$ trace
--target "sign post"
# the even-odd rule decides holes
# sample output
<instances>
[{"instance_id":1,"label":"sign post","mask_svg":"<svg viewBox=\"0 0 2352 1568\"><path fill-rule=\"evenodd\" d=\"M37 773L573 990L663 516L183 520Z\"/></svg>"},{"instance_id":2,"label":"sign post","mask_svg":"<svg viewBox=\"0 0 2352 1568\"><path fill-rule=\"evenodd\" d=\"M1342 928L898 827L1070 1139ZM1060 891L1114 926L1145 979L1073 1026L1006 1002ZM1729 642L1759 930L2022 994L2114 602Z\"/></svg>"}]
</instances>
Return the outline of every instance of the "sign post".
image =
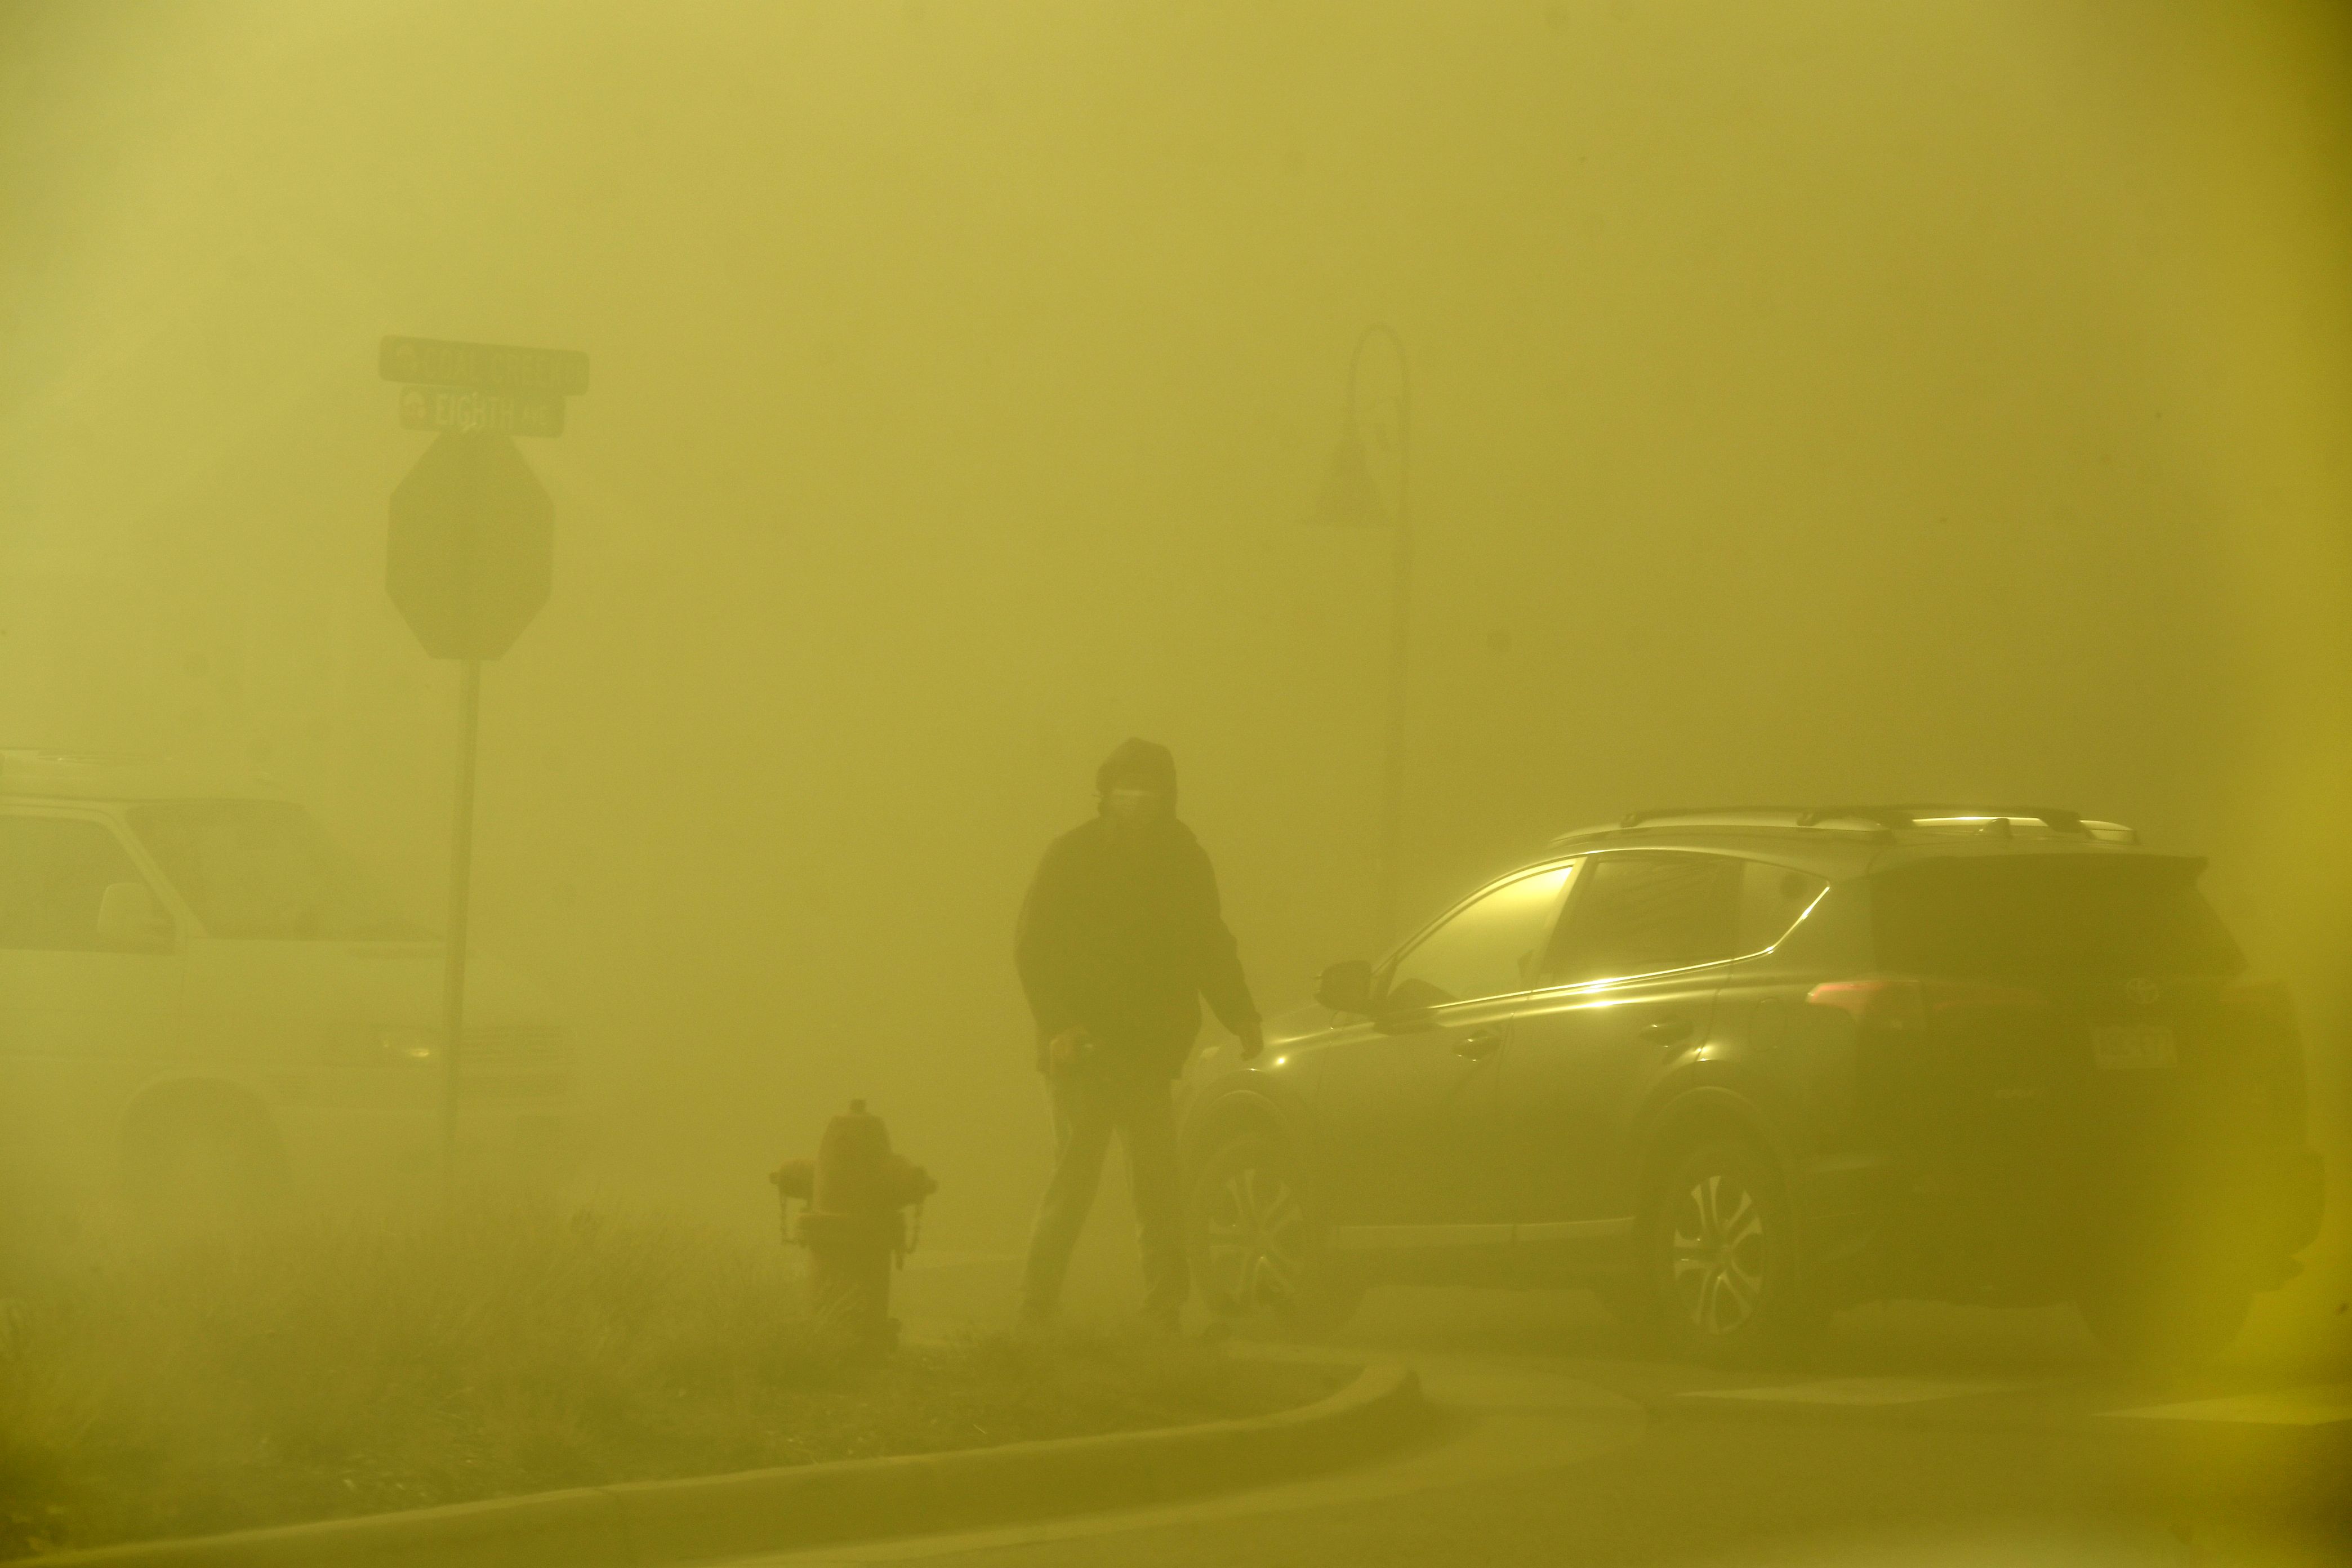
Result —
<instances>
[{"instance_id":1,"label":"sign post","mask_svg":"<svg viewBox=\"0 0 2352 1568\"><path fill-rule=\"evenodd\" d=\"M457 771L445 953L442 1036L444 1049L440 1126L441 1163L446 1189L454 1190L459 1109L466 974L468 948L470 886L481 675L481 659L467 658L461 664Z\"/></svg>"},{"instance_id":2,"label":"sign post","mask_svg":"<svg viewBox=\"0 0 2352 1568\"><path fill-rule=\"evenodd\" d=\"M564 395L586 390L587 356L574 353L386 337L380 348L380 370L386 380L435 384L403 388L403 425L442 432L395 489L391 499L386 562L386 589L428 655L459 663L459 715L443 996L441 1152L445 1184L454 1192L459 1115L482 663L504 655L545 604L551 584L552 502L511 440L511 435L556 436L563 429Z\"/></svg>"}]
</instances>

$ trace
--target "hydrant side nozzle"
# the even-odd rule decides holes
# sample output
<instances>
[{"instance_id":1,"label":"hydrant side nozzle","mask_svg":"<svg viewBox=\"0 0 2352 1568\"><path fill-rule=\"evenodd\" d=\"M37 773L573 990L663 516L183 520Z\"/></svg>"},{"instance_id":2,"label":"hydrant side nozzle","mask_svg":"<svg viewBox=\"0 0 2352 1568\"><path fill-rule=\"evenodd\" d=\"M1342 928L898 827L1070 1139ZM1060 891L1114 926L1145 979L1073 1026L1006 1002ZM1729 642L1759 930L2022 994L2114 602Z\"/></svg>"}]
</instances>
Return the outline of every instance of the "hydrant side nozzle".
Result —
<instances>
[{"instance_id":1,"label":"hydrant side nozzle","mask_svg":"<svg viewBox=\"0 0 2352 1568\"><path fill-rule=\"evenodd\" d=\"M896 1205L919 1203L938 1190L938 1183L924 1168L899 1155L893 1155L882 1184L887 1200Z\"/></svg>"},{"instance_id":2,"label":"hydrant side nozzle","mask_svg":"<svg viewBox=\"0 0 2352 1568\"><path fill-rule=\"evenodd\" d=\"M814 1171L814 1163L806 1158L793 1158L785 1161L768 1177L783 1196L807 1202L813 1198Z\"/></svg>"}]
</instances>

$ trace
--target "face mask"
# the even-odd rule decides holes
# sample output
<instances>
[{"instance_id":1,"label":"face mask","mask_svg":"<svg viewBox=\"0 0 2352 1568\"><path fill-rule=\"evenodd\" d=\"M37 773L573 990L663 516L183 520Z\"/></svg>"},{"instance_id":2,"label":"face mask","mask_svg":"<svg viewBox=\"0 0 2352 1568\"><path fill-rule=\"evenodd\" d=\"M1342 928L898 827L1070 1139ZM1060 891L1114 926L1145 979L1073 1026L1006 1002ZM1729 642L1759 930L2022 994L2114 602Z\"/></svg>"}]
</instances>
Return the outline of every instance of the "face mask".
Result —
<instances>
[{"instance_id":1,"label":"face mask","mask_svg":"<svg viewBox=\"0 0 2352 1568\"><path fill-rule=\"evenodd\" d=\"M1108 792L1105 797L1107 816L1125 825L1139 825L1156 820L1164 814L1165 796L1154 790L1134 787L1116 787Z\"/></svg>"}]
</instances>

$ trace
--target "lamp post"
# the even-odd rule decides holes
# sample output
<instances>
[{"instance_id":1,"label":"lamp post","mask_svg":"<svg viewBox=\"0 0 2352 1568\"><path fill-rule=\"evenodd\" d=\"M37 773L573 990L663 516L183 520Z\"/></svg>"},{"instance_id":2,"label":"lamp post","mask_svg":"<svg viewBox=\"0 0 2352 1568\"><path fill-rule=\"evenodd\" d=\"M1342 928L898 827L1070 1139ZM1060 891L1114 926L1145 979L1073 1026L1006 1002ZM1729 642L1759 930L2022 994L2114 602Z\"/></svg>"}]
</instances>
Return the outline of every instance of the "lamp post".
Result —
<instances>
[{"instance_id":1,"label":"lamp post","mask_svg":"<svg viewBox=\"0 0 2352 1568\"><path fill-rule=\"evenodd\" d=\"M1360 333L1350 357L1343 428L1334 452L1318 507L1318 521L1344 529L1391 528L1392 552L1383 766L1378 846L1378 931L1383 941L1396 932L1410 645L1409 637L1413 548L1410 507L1411 368L1402 340L1391 327L1377 322ZM1375 340L1387 342L1396 359L1399 375L1397 393L1374 404L1392 405L1396 472L1394 512L1385 505L1372 473L1360 420L1360 384L1365 354Z\"/></svg>"}]
</instances>

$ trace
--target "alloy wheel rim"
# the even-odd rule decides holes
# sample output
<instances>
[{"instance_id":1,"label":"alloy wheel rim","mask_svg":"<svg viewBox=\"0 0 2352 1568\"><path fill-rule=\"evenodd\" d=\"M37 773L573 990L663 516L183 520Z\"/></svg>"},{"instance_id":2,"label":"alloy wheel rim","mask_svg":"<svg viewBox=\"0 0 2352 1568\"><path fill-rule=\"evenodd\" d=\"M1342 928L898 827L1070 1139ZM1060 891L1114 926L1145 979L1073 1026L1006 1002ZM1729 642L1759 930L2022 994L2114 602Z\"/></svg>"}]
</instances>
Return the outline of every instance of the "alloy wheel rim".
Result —
<instances>
[{"instance_id":1,"label":"alloy wheel rim","mask_svg":"<svg viewBox=\"0 0 2352 1568\"><path fill-rule=\"evenodd\" d=\"M1217 1190L1206 1218L1206 1261L1213 1287L1238 1310L1284 1306L1295 1298L1305 1258L1306 1216L1294 1191L1279 1173L1251 1164L1234 1172Z\"/></svg>"},{"instance_id":2,"label":"alloy wheel rim","mask_svg":"<svg viewBox=\"0 0 2352 1568\"><path fill-rule=\"evenodd\" d=\"M1762 1212L1753 1192L1735 1175L1718 1172L1701 1176L1676 1202L1671 1241L1672 1283L1675 1304L1686 1321L1702 1335L1719 1336L1734 1332L1755 1316L1765 1289L1768 1240Z\"/></svg>"}]
</instances>

